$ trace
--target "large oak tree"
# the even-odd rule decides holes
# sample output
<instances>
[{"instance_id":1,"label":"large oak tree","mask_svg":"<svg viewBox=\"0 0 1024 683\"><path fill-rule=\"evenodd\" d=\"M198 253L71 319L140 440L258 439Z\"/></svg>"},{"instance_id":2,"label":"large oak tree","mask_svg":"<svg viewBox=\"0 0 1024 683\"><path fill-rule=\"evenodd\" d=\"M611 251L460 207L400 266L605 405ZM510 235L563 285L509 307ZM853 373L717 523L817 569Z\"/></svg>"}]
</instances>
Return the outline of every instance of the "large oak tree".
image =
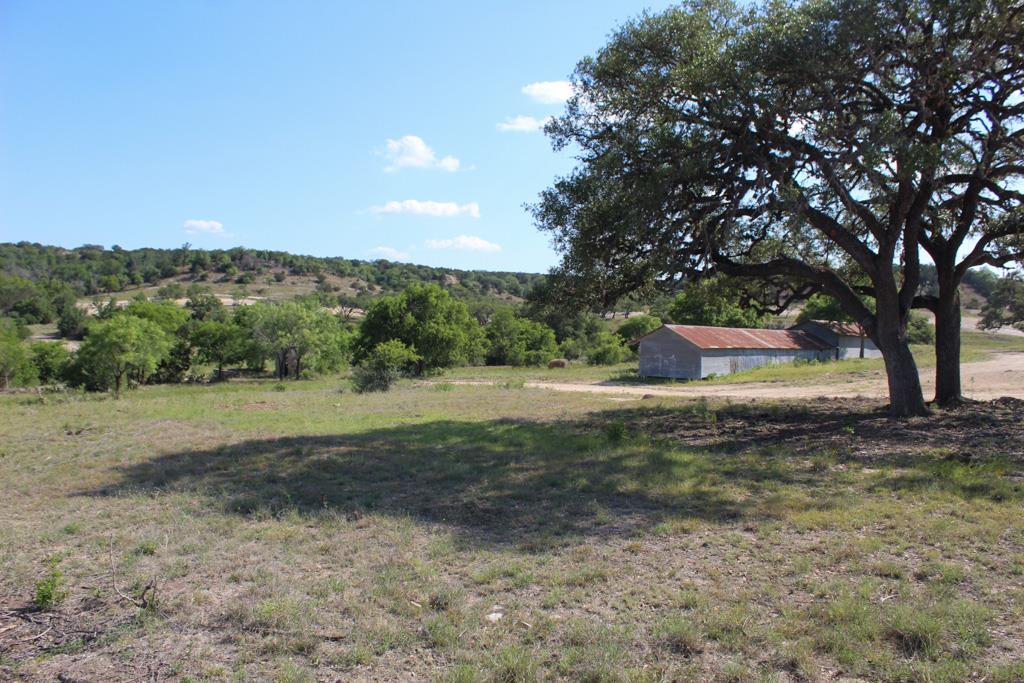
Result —
<instances>
[{"instance_id":1,"label":"large oak tree","mask_svg":"<svg viewBox=\"0 0 1024 683\"><path fill-rule=\"evenodd\" d=\"M565 113L546 128L556 147L578 148L580 165L543 194L534 210L539 226L552 232L564 259L552 274L553 285L568 296L605 300L639 289L715 272L769 282L772 291L789 296L819 291L833 296L883 352L893 415L926 413L917 367L907 342L907 325L920 280L919 244L937 240L954 179L941 180L963 167L966 153L957 136L988 136L981 123L955 121L950 95L988 87L986 81L959 76L976 51L973 34L963 35L962 10L984 18L986 36L995 47L985 52L980 70L995 78L1018 77L1020 3L881 0L823 0L794 5L776 3L747 9L727 0L693 0L674 10L643 17L622 27L595 57L582 60L573 77L576 92ZM998 167L1001 181L1013 174L1001 163L971 167L983 179ZM986 195L992 206L1009 207L1007 196ZM1004 145L1020 150L1019 133Z\"/></svg>"}]
</instances>

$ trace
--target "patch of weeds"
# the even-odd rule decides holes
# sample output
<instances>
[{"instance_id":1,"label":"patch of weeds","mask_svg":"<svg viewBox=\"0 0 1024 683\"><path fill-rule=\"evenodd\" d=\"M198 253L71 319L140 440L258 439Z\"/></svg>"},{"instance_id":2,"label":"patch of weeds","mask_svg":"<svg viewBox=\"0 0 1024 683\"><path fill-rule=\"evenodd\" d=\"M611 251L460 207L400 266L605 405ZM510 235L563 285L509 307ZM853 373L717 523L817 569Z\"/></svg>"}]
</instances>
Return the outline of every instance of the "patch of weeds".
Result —
<instances>
[{"instance_id":1,"label":"patch of weeds","mask_svg":"<svg viewBox=\"0 0 1024 683\"><path fill-rule=\"evenodd\" d=\"M67 535L74 535L80 532L81 528L81 524L73 522L65 525L60 530L62 534Z\"/></svg>"},{"instance_id":2,"label":"patch of weeds","mask_svg":"<svg viewBox=\"0 0 1024 683\"><path fill-rule=\"evenodd\" d=\"M533 577L522 564L514 563L494 563L473 574L471 578L476 584L487 585L501 579L507 579L514 587L525 587L533 582Z\"/></svg>"},{"instance_id":3,"label":"patch of weeds","mask_svg":"<svg viewBox=\"0 0 1024 683\"><path fill-rule=\"evenodd\" d=\"M276 392L283 392L287 391L287 386L282 383L278 383L271 386L272 390Z\"/></svg>"},{"instance_id":4,"label":"patch of weeds","mask_svg":"<svg viewBox=\"0 0 1024 683\"><path fill-rule=\"evenodd\" d=\"M131 553L137 556L152 556L156 554L158 547L157 543L153 541L144 541L135 547Z\"/></svg>"},{"instance_id":5,"label":"patch of weeds","mask_svg":"<svg viewBox=\"0 0 1024 683\"><path fill-rule=\"evenodd\" d=\"M458 588L451 586L443 586L433 591L428 598L427 603L431 609L438 612L449 611L454 609L458 606L462 599L462 593Z\"/></svg>"},{"instance_id":6,"label":"patch of weeds","mask_svg":"<svg viewBox=\"0 0 1024 683\"><path fill-rule=\"evenodd\" d=\"M278 667L278 671L274 677L275 683L312 683L316 680L314 675L311 672L289 660L279 660Z\"/></svg>"},{"instance_id":7,"label":"patch of weeds","mask_svg":"<svg viewBox=\"0 0 1024 683\"><path fill-rule=\"evenodd\" d=\"M64 574L58 569L59 557L50 557L46 563L48 568L45 574L36 582L33 598L33 605L40 610L48 610L52 609L66 598L67 591L64 585Z\"/></svg>"},{"instance_id":8,"label":"patch of weeds","mask_svg":"<svg viewBox=\"0 0 1024 683\"><path fill-rule=\"evenodd\" d=\"M892 560L879 560L869 567L870 574L884 578L895 579L902 579L906 577L906 572L903 566Z\"/></svg>"},{"instance_id":9,"label":"patch of weeds","mask_svg":"<svg viewBox=\"0 0 1024 683\"><path fill-rule=\"evenodd\" d=\"M729 647L739 648L751 641L751 632L752 616L743 606L735 606L728 609L718 609L712 610L704 615L703 623L704 631L707 637Z\"/></svg>"},{"instance_id":10,"label":"patch of weeds","mask_svg":"<svg viewBox=\"0 0 1024 683\"><path fill-rule=\"evenodd\" d=\"M477 668L466 663L456 665L436 679L436 683L476 683L480 680Z\"/></svg>"},{"instance_id":11,"label":"patch of weeds","mask_svg":"<svg viewBox=\"0 0 1024 683\"><path fill-rule=\"evenodd\" d=\"M611 444L620 444L624 439L626 435L626 426L624 422L620 421L613 421L604 425L603 430L603 437Z\"/></svg>"},{"instance_id":12,"label":"patch of weeds","mask_svg":"<svg viewBox=\"0 0 1024 683\"><path fill-rule=\"evenodd\" d=\"M967 578L966 571L962 566L952 563L935 560L927 563L923 565L915 571L914 575L917 580L922 581L926 581L946 585L953 585L961 583Z\"/></svg>"},{"instance_id":13,"label":"patch of weeds","mask_svg":"<svg viewBox=\"0 0 1024 683\"><path fill-rule=\"evenodd\" d=\"M719 683L754 683L757 679L754 671L746 664L740 661L733 660L726 663L714 680Z\"/></svg>"},{"instance_id":14,"label":"patch of weeds","mask_svg":"<svg viewBox=\"0 0 1024 683\"><path fill-rule=\"evenodd\" d=\"M447 615L434 615L427 619L424 625L427 644L431 647L437 649L446 649L454 647L459 642L459 632L456 626Z\"/></svg>"},{"instance_id":15,"label":"patch of weeds","mask_svg":"<svg viewBox=\"0 0 1024 683\"><path fill-rule=\"evenodd\" d=\"M608 577L608 571L603 565L584 565L561 575L556 578L557 583L562 586L579 587L584 587L599 582L605 581Z\"/></svg>"},{"instance_id":16,"label":"patch of weeds","mask_svg":"<svg viewBox=\"0 0 1024 683\"><path fill-rule=\"evenodd\" d=\"M515 390L524 389L526 385L525 380L519 379L505 381L498 384L499 387L506 390Z\"/></svg>"},{"instance_id":17,"label":"patch of weeds","mask_svg":"<svg viewBox=\"0 0 1024 683\"><path fill-rule=\"evenodd\" d=\"M990 669L984 679L989 683L1019 683L1024 680L1024 661L1020 661L1007 664L1000 665Z\"/></svg>"},{"instance_id":18,"label":"patch of weeds","mask_svg":"<svg viewBox=\"0 0 1024 683\"><path fill-rule=\"evenodd\" d=\"M682 656L689 657L702 652L704 648L704 641L699 628L692 621L681 616L671 616L661 621L654 629L654 636L656 641L671 651Z\"/></svg>"},{"instance_id":19,"label":"patch of weeds","mask_svg":"<svg viewBox=\"0 0 1024 683\"><path fill-rule=\"evenodd\" d=\"M331 657L331 663L339 668L344 669L367 665L371 663L373 659L373 654L365 644L359 643L353 647L346 649L339 653Z\"/></svg>"},{"instance_id":20,"label":"patch of weeds","mask_svg":"<svg viewBox=\"0 0 1024 683\"><path fill-rule=\"evenodd\" d=\"M493 658L490 673L487 679L488 683L533 683L540 680L536 659L532 652L520 646L508 646L501 649Z\"/></svg>"},{"instance_id":21,"label":"patch of weeds","mask_svg":"<svg viewBox=\"0 0 1024 683\"><path fill-rule=\"evenodd\" d=\"M455 385L449 382L443 382L431 385L431 390L439 392L450 392L455 389Z\"/></svg>"},{"instance_id":22,"label":"patch of weeds","mask_svg":"<svg viewBox=\"0 0 1024 683\"><path fill-rule=\"evenodd\" d=\"M889 614L884 629L884 636L908 657L921 656L932 658L938 653L941 643L942 623L934 616L913 605L896 605Z\"/></svg>"}]
</instances>

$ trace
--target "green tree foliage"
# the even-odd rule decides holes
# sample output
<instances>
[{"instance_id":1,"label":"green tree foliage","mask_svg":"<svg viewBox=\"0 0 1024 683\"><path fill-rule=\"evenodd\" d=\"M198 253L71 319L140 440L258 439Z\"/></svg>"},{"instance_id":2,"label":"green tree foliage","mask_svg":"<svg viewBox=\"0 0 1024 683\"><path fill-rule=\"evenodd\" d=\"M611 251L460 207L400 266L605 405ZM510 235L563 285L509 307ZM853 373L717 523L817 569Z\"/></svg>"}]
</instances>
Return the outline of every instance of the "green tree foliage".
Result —
<instances>
[{"instance_id":1,"label":"green tree foliage","mask_svg":"<svg viewBox=\"0 0 1024 683\"><path fill-rule=\"evenodd\" d=\"M926 315L913 310L910 317L907 330L908 342L912 344L934 344L936 339L934 326Z\"/></svg>"},{"instance_id":2,"label":"green tree foliage","mask_svg":"<svg viewBox=\"0 0 1024 683\"><path fill-rule=\"evenodd\" d=\"M348 338L337 318L310 302L289 301L275 304L260 303L251 307L255 316L252 327L253 340L262 348L265 355L275 359L275 370L279 379L301 377L304 370L312 372L322 372L339 368L347 356L349 347Z\"/></svg>"},{"instance_id":3,"label":"green tree foliage","mask_svg":"<svg viewBox=\"0 0 1024 683\"><path fill-rule=\"evenodd\" d=\"M1018 276L1001 279L997 285L993 288L989 302L981 309L982 316L978 326L982 329L998 329L1005 326L1012 326L1024 332L1024 281Z\"/></svg>"},{"instance_id":4,"label":"green tree foliage","mask_svg":"<svg viewBox=\"0 0 1024 683\"><path fill-rule=\"evenodd\" d=\"M141 298L133 301L126 307L118 311L116 315L128 315L153 322L159 327L172 342L171 348L160 362L151 378L154 382L165 383L173 383L180 382L191 367L194 351L191 344L188 326L190 319L189 309L182 308L170 301L151 302Z\"/></svg>"},{"instance_id":5,"label":"green tree foliage","mask_svg":"<svg viewBox=\"0 0 1024 683\"><path fill-rule=\"evenodd\" d=\"M727 278L721 277L705 278L689 283L675 298L669 310L670 317L676 324L702 325L726 327L755 328L763 326L767 316L751 304L744 306L739 287Z\"/></svg>"},{"instance_id":6,"label":"green tree foliage","mask_svg":"<svg viewBox=\"0 0 1024 683\"><path fill-rule=\"evenodd\" d=\"M58 330L62 337L71 340L82 340L87 332L88 320L88 315L81 309L75 306L71 306L62 313L58 321Z\"/></svg>"},{"instance_id":7,"label":"green tree foliage","mask_svg":"<svg viewBox=\"0 0 1024 683\"><path fill-rule=\"evenodd\" d=\"M375 345L353 369L352 380L354 388L358 393L381 391L388 391L402 376L414 372L420 360L419 356L401 341L391 340Z\"/></svg>"},{"instance_id":8,"label":"green tree foliage","mask_svg":"<svg viewBox=\"0 0 1024 683\"><path fill-rule=\"evenodd\" d=\"M26 324L50 323L55 317L56 312L50 296L44 288L31 281L21 277L0 275L0 316L7 316L17 318Z\"/></svg>"},{"instance_id":9,"label":"green tree foliage","mask_svg":"<svg viewBox=\"0 0 1024 683\"><path fill-rule=\"evenodd\" d=\"M37 379L36 372L27 347L23 342L18 323L8 318L0 318L0 389L16 386L28 386L35 383Z\"/></svg>"},{"instance_id":10,"label":"green tree foliage","mask_svg":"<svg viewBox=\"0 0 1024 683\"><path fill-rule=\"evenodd\" d=\"M211 319L197 321L189 330L190 340L197 352L199 360L203 362L214 363L217 367L217 378L222 380L224 376L223 369L226 364L240 362L245 359L246 347L246 339L243 329L232 322Z\"/></svg>"},{"instance_id":11,"label":"green tree foliage","mask_svg":"<svg viewBox=\"0 0 1024 683\"><path fill-rule=\"evenodd\" d=\"M38 379L42 384L51 384L63 381L66 376L71 357L71 353L59 342L42 341L34 343L29 346L32 363L35 368Z\"/></svg>"},{"instance_id":12,"label":"green tree foliage","mask_svg":"<svg viewBox=\"0 0 1024 683\"><path fill-rule=\"evenodd\" d=\"M172 340L156 323L130 315L117 315L109 320L96 323L90 327L90 332L74 357L78 373L88 388L99 390L113 389L118 396L128 380L141 385L171 350Z\"/></svg>"},{"instance_id":13,"label":"green tree foliage","mask_svg":"<svg viewBox=\"0 0 1024 683\"><path fill-rule=\"evenodd\" d=\"M610 365L619 363L628 359L630 355L629 349L625 345L621 337L612 332L601 332L590 342L585 351L587 363L591 365Z\"/></svg>"},{"instance_id":14,"label":"green tree foliage","mask_svg":"<svg viewBox=\"0 0 1024 683\"><path fill-rule=\"evenodd\" d=\"M485 339L479 323L469 315L467 306L436 285L411 285L401 294L383 297L372 303L361 322L356 343L356 358L361 362L377 344L397 339L417 353L416 374L421 375L431 371L468 363L483 358Z\"/></svg>"},{"instance_id":15,"label":"green tree foliage","mask_svg":"<svg viewBox=\"0 0 1024 683\"><path fill-rule=\"evenodd\" d=\"M505 308L496 311L484 329L488 343L487 347L486 362L490 365L533 366L545 364L557 356L559 351L553 330L543 324L520 317L511 309Z\"/></svg>"},{"instance_id":16,"label":"green tree foliage","mask_svg":"<svg viewBox=\"0 0 1024 683\"><path fill-rule=\"evenodd\" d=\"M656 316L644 315L640 315L630 318L617 329L616 333L626 345L656 330L662 326L662 319Z\"/></svg>"},{"instance_id":17,"label":"green tree foliage","mask_svg":"<svg viewBox=\"0 0 1024 683\"><path fill-rule=\"evenodd\" d=\"M821 294L815 294L805 302L797 318L798 323L814 320L837 322L851 321L849 315L844 311L835 298Z\"/></svg>"},{"instance_id":18,"label":"green tree foliage","mask_svg":"<svg viewBox=\"0 0 1024 683\"><path fill-rule=\"evenodd\" d=\"M833 295L883 352L893 415L927 413L917 368L906 340L906 327L918 293L921 244L932 254L943 290L969 267L1002 259L1023 223L1006 217L1020 211L1022 99L1024 53L1020 49L1022 15L1016 3L991 0L964 3L935 0L828 0L748 6L726 0L692 0L662 13L646 15L615 32L606 47L578 65L567 113L547 126L556 146L579 149L580 166L543 195L534 212L541 227L552 231L565 256L551 278L574 299L603 299L710 271L774 282L786 280L807 294L818 291ZM869 310L858 297L865 277L877 306ZM954 262L959 248L980 231L982 236L964 259Z\"/></svg>"},{"instance_id":19,"label":"green tree foliage","mask_svg":"<svg viewBox=\"0 0 1024 683\"><path fill-rule=\"evenodd\" d=\"M218 297L211 293L199 291L191 293L185 307L191 311L192 318L197 321L214 320L226 320L228 316L226 308Z\"/></svg>"}]
</instances>

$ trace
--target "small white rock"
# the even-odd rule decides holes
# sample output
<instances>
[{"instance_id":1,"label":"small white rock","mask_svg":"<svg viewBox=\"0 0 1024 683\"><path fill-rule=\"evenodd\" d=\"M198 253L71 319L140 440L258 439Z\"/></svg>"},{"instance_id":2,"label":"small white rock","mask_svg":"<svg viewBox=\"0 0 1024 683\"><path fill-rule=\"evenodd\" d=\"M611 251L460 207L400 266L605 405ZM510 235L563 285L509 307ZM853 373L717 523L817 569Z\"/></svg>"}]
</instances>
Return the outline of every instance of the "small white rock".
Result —
<instances>
[{"instance_id":1,"label":"small white rock","mask_svg":"<svg viewBox=\"0 0 1024 683\"><path fill-rule=\"evenodd\" d=\"M499 612L493 612L486 615L485 619L491 623L496 623L503 618L503 614Z\"/></svg>"}]
</instances>

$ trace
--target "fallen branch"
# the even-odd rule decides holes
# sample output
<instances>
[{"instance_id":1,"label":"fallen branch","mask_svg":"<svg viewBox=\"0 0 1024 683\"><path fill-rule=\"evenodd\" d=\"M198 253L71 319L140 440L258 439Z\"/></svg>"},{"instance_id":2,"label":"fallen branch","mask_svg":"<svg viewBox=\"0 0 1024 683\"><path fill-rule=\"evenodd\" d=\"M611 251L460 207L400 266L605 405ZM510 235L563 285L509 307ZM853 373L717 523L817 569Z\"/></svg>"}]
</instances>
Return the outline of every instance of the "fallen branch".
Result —
<instances>
[{"instance_id":1,"label":"fallen branch","mask_svg":"<svg viewBox=\"0 0 1024 683\"><path fill-rule=\"evenodd\" d=\"M130 596L119 589L116 583L116 568L114 560L113 547L113 539L111 534L109 541L109 555L111 570L111 586L115 593L120 597L141 609L147 609L155 605L156 599L156 586L155 579L152 579L143 589L140 595L137 599Z\"/></svg>"}]
</instances>

